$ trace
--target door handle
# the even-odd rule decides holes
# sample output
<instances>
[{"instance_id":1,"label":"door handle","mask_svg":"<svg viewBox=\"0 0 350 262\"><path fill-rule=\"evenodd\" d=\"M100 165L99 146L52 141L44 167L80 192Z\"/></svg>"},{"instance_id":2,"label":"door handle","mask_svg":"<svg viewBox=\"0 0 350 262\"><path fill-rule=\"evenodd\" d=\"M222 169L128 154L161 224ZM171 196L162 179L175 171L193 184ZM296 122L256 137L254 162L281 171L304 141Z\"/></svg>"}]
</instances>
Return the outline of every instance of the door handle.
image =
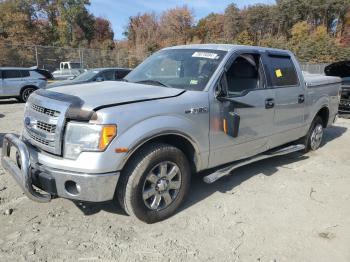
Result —
<instances>
[{"instance_id":1,"label":"door handle","mask_svg":"<svg viewBox=\"0 0 350 262\"><path fill-rule=\"evenodd\" d=\"M298 96L298 103L301 104L305 102L305 96L302 94Z\"/></svg>"},{"instance_id":2,"label":"door handle","mask_svg":"<svg viewBox=\"0 0 350 262\"><path fill-rule=\"evenodd\" d=\"M275 100L273 98L269 98L265 100L265 108L268 109L274 108L275 104Z\"/></svg>"}]
</instances>

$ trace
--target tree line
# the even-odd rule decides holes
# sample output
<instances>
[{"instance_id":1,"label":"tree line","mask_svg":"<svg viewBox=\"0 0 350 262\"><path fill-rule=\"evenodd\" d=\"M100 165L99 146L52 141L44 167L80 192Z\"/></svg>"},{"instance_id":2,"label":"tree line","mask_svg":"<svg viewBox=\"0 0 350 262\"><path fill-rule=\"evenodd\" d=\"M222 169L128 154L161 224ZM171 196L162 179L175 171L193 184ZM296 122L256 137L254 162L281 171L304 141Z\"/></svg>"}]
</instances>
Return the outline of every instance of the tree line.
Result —
<instances>
[{"instance_id":1,"label":"tree line","mask_svg":"<svg viewBox=\"0 0 350 262\"><path fill-rule=\"evenodd\" d=\"M301 61L319 63L350 59L350 0L278 0L273 5L257 4L239 8L234 4L228 5L222 13L212 13L197 21L194 15L195 11L186 6L172 8L161 13L141 13L130 17L125 28L125 40L115 41L110 21L104 18L94 16L89 10L90 0L0 0L0 49L2 54L0 61L2 66L12 64L18 61L22 61L21 65L31 64L33 60L33 51L29 52L23 49L24 46L36 45L75 48L84 48L110 50L110 57L118 57L117 65L134 67L148 55L166 46L195 43L218 43L256 45L288 49L292 50ZM65 51L59 51L56 58L64 59ZM74 52L70 57L77 56ZM101 59L102 65L105 59Z\"/></svg>"},{"instance_id":2,"label":"tree line","mask_svg":"<svg viewBox=\"0 0 350 262\"><path fill-rule=\"evenodd\" d=\"M192 10L186 6L173 8L160 14L152 13L143 13L130 17L125 33L128 42L122 44L127 47L130 54L131 64L136 64L149 54L165 46L194 43L217 43L255 45L287 49L292 50L298 57L302 61L318 63L329 62L339 60L350 59L350 14L349 10L350 0L277 0L274 5L256 4L240 9L234 4L227 6L223 13L212 13L196 22Z\"/></svg>"},{"instance_id":3,"label":"tree line","mask_svg":"<svg viewBox=\"0 0 350 262\"><path fill-rule=\"evenodd\" d=\"M85 0L2 0L0 3L0 42L12 44L31 45L41 45L60 46L110 49L114 47L114 34L109 21L100 17L96 17L88 11L88 7L91 1Z\"/></svg>"}]
</instances>

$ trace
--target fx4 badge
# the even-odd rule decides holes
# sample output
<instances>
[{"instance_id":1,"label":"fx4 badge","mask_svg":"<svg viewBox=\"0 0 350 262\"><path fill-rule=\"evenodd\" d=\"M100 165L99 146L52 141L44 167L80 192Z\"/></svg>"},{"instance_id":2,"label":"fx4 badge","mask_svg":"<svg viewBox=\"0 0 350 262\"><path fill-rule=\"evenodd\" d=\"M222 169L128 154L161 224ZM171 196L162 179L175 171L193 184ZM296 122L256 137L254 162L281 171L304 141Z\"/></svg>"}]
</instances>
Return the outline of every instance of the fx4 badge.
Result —
<instances>
[{"instance_id":1,"label":"fx4 badge","mask_svg":"<svg viewBox=\"0 0 350 262\"><path fill-rule=\"evenodd\" d=\"M192 114L207 113L208 111L208 107L200 107L198 108L192 108L188 110L185 111L186 114Z\"/></svg>"}]
</instances>

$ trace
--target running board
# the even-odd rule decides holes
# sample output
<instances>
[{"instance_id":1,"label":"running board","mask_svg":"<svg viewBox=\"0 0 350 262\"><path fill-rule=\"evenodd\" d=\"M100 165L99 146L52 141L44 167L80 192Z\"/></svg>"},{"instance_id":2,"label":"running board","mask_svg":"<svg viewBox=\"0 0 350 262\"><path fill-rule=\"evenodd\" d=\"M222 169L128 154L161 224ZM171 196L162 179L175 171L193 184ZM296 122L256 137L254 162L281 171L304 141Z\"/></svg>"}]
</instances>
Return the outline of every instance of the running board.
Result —
<instances>
[{"instance_id":1,"label":"running board","mask_svg":"<svg viewBox=\"0 0 350 262\"><path fill-rule=\"evenodd\" d=\"M272 158L272 157L284 155L303 150L305 149L305 146L301 144L297 144L299 145L293 145L275 150L268 151L262 154L243 160L239 162L236 162L233 164L224 168L218 170L213 173L208 175L203 178L204 182L210 184L225 176L228 176L234 170L240 167L265 159Z\"/></svg>"}]
</instances>

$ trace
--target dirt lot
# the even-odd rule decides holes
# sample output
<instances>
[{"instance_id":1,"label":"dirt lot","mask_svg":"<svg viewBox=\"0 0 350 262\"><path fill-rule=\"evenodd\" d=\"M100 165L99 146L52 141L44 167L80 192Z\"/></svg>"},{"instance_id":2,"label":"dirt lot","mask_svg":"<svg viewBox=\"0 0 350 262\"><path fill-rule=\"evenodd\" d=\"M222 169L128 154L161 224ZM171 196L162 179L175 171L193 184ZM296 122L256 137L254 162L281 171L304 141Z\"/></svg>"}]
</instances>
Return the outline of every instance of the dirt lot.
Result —
<instances>
[{"instance_id":1,"label":"dirt lot","mask_svg":"<svg viewBox=\"0 0 350 262\"><path fill-rule=\"evenodd\" d=\"M298 153L291 155L263 161L237 170L235 174L212 185L207 185L198 177L194 179L189 197L182 209L177 215L163 222L152 225L144 224L125 215L115 203L94 204L75 203L62 199L57 199L48 204L38 204L27 199L13 180L0 168L0 261L141 261L249 261L350 261L350 129L350 120L340 119L335 126L327 130L324 145L316 152L304 155ZM12 132L19 134L22 127L23 104L10 101L0 101L0 140L5 133Z\"/></svg>"}]
</instances>

